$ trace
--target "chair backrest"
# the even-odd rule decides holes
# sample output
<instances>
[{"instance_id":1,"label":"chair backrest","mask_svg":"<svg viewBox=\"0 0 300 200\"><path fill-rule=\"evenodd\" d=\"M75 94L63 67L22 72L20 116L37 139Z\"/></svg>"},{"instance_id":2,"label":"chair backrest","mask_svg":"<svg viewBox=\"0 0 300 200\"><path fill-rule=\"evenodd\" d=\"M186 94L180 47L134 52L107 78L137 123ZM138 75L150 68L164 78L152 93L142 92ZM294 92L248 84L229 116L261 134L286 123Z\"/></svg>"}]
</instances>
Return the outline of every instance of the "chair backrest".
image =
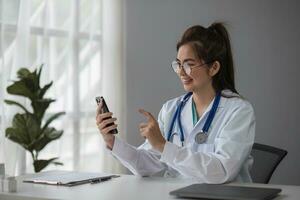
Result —
<instances>
[{"instance_id":1,"label":"chair backrest","mask_svg":"<svg viewBox=\"0 0 300 200\"><path fill-rule=\"evenodd\" d=\"M282 160L287 154L288 152L285 150L270 146L262 144L254 143L251 153L254 159L254 162L252 168L250 172L253 182L258 183L269 183L270 180L273 173L279 164Z\"/></svg>"}]
</instances>

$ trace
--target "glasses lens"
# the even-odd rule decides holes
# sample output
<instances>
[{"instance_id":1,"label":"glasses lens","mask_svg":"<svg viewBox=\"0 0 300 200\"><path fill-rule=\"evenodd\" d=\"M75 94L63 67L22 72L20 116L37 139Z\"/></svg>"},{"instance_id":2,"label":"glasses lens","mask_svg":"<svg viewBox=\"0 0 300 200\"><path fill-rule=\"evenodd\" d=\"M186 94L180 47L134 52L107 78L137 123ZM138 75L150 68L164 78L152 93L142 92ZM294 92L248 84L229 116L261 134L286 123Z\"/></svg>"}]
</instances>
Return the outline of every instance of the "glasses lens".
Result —
<instances>
[{"instance_id":1,"label":"glasses lens","mask_svg":"<svg viewBox=\"0 0 300 200\"><path fill-rule=\"evenodd\" d=\"M177 61L173 61L171 65L174 71L177 72L179 71L180 65Z\"/></svg>"},{"instance_id":2,"label":"glasses lens","mask_svg":"<svg viewBox=\"0 0 300 200\"><path fill-rule=\"evenodd\" d=\"M187 63L183 63L183 67L185 72L188 74L190 74L191 70L191 66Z\"/></svg>"}]
</instances>

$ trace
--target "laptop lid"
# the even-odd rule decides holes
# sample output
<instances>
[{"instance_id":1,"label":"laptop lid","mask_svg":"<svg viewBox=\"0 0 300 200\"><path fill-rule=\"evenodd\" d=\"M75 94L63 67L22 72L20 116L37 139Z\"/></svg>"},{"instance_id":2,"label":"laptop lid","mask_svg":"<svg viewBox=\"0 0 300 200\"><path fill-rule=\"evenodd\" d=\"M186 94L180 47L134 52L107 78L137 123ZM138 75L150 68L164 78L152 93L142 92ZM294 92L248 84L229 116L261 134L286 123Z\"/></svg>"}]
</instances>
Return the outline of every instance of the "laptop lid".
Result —
<instances>
[{"instance_id":1,"label":"laptop lid","mask_svg":"<svg viewBox=\"0 0 300 200\"><path fill-rule=\"evenodd\" d=\"M191 198L203 198L207 199L240 200L267 200L272 199L277 196L277 194L281 192L281 189L273 188L263 188L253 187L224 185L202 184L194 184L189 186L175 190L170 192L170 194L178 197Z\"/></svg>"}]
</instances>

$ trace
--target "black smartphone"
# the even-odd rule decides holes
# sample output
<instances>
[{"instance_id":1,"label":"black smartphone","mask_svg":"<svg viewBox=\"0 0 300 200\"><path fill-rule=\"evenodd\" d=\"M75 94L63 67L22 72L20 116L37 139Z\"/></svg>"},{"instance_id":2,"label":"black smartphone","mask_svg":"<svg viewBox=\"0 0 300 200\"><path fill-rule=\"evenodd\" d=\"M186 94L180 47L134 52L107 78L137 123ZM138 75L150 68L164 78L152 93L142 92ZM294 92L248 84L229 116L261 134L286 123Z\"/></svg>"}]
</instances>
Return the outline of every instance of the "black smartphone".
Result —
<instances>
[{"instance_id":1,"label":"black smartphone","mask_svg":"<svg viewBox=\"0 0 300 200\"><path fill-rule=\"evenodd\" d=\"M109 110L105 101L103 97L102 96L100 97L96 97L96 101L98 106L102 100L102 107L100 111L101 113L105 113L110 111ZM109 133L112 134L117 134L118 132L118 130L116 129L111 130ZM106 127L113 125L115 123L110 123L109 125L108 123ZM104 119L107 119L112 118L110 117L106 118Z\"/></svg>"}]
</instances>

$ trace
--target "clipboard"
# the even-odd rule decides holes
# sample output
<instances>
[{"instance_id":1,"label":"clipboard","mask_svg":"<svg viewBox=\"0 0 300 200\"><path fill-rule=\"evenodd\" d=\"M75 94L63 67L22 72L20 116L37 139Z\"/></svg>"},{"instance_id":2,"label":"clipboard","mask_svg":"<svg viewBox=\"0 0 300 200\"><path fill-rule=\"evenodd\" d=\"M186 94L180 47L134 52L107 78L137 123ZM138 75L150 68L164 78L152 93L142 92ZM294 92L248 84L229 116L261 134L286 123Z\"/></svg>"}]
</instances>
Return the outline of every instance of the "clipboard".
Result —
<instances>
[{"instance_id":1,"label":"clipboard","mask_svg":"<svg viewBox=\"0 0 300 200\"><path fill-rule=\"evenodd\" d=\"M115 175L109 174L110 175L97 173L77 172L57 172L55 173L49 174L45 173L37 174L37 176L23 180L23 182L27 183L42 184L52 185L67 186L69 187L88 183L93 184L103 182L109 180L113 178L120 177L119 175Z\"/></svg>"}]
</instances>

